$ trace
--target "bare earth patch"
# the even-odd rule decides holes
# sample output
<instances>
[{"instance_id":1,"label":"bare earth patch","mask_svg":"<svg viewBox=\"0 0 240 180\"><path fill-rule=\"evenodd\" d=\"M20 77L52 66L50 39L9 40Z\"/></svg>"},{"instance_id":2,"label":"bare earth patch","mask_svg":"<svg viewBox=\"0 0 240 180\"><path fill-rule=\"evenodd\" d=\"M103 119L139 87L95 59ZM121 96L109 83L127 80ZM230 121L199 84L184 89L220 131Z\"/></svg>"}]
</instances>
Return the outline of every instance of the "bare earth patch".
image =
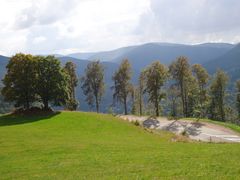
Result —
<instances>
[{"instance_id":1,"label":"bare earth patch","mask_svg":"<svg viewBox=\"0 0 240 180\"><path fill-rule=\"evenodd\" d=\"M156 118L145 116L122 115L117 116L119 117L130 122L134 121L138 121L141 125L147 128L158 130L165 130L170 131L176 134L180 134L184 133L190 138L194 140L197 140L207 142L233 142L240 143L240 134L232 130L222 126L206 122L199 122L187 120L169 120L166 118L161 117L157 118Z\"/></svg>"}]
</instances>

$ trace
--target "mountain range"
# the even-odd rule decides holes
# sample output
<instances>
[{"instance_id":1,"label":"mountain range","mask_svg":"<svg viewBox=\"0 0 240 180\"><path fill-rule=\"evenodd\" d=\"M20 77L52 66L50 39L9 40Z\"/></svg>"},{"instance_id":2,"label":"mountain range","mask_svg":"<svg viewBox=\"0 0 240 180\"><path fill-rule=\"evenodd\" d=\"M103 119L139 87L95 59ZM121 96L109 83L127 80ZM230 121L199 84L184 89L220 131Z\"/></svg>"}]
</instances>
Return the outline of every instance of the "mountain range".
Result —
<instances>
[{"instance_id":1,"label":"mountain range","mask_svg":"<svg viewBox=\"0 0 240 180\"><path fill-rule=\"evenodd\" d=\"M209 43L194 45L189 45L166 43L147 43L147 44L125 47L109 51L95 52L77 53L65 55L57 54L56 58L57 56L64 65L67 61L72 61L76 64L77 68L77 73L80 78L84 74L84 70L89 62L93 60L100 60L103 64L105 68L106 95L103 100L102 111L106 111L108 107L112 104L112 100L110 87L112 86L112 76L114 72L118 67L122 60L128 58L132 66L133 72L133 76L132 80L135 85L137 82L138 76L142 69L154 61L159 60L162 64L168 65L178 57L180 56L184 56L188 57L190 63L193 64L198 63L203 65L207 69L210 74L212 74L219 68L225 70L230 76L232 81L235 81L236 79L240 79L240 44L216 43ZM0 78L2 79L6 71L6 66L10 57L0 56ZM80 101L80 106L82 110L89 110L88 106L84 101L84 97L81 90L80 85L77 89L77 97Z\"/></svg>"}]
</instances>

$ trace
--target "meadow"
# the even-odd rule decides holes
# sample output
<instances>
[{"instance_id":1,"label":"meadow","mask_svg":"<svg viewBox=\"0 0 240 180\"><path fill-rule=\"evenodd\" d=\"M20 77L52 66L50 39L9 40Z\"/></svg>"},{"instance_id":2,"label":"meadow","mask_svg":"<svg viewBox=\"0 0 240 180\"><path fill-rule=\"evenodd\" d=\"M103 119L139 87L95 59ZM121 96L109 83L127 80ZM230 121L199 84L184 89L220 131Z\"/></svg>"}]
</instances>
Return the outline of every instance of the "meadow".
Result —
<instances>
[{"instance_id":1,"label":"meadow","mask_svg":"<svg viewBox=\"0 0 240 180\"><path fill-rule=\"evenodd\" d=\"M224 143L216 144L212 143L190 142L176 142L172 140L175 135L163 131L156 134L107 114L101 114L81 112L60 112L52 115L27 117L23 116L4 115L0 116L0 179L235 179L240 178L240 144L230 144Z\"/></svg>"}]
</instances>

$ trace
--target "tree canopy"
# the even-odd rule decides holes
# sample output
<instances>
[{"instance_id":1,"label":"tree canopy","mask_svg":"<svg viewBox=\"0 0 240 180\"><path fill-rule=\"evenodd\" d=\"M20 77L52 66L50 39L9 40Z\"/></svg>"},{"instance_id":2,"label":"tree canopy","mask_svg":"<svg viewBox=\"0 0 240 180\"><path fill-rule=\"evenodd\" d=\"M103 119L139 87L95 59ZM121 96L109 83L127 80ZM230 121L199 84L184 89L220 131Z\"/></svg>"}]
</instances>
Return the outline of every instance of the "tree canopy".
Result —
<instances>
[{"instance_id":1,"label":"tree canopy","mask_svg":"<svg viewBox=\"0 0 240 180\"><path fill-rule=\"evenodd\" d=\"M68 84L69 92L69 99L66 104L67 109L72 110L76 110L78 106L79 102L77 101L75 95L76 97L75 88L77 87L78 83L78 78L76 72L76 65L72 62L70 61L66 63L64 69L67 74L68 74L69 78Z\"/></svg>"},{"instance_id":2,"label":"tree canopy","mask_svg":"<svg viewBox=\"0 0 240 180\"><path fill-rule=\"evenodd\" d=\"M59 60L53 56L31 56L33 55L19 53L13 56L10 60L7 66L7 72L3 80L4 88L3 86L2 93L5 99L6 100L14 103L16 107L22 107L25 109L29 109L34 102L39 102L43 104L44 109L49 109L49 102L53 102L56 106L66 102L69 97L69 90L67 86L68 76L61 67Z\"/></svg>"},{"instance_id":3,"label":"tree canopy","mask_svg":"<svg viewBox=\"0 0 240 180\"><path fill-rule=\"evenodd\" d=\"M90 62L85 70L85 75L82 79L83 82L82 87L84 93L87 97L86 100L91 107L95 104L97 112L99 112L100 107L100 103L102 99L102 97L104 93L104 69L100 62L101 61L92 61L94 62Z\"/></svg>"},{"instance_id":4,"label":"tree canopy","mask_svg":"<svg viewBox=\"0 0 240 180\"><path fill-rule=\"evenodd\" d=\"M122 61L119 68L114 74L112 78L114 82L114 87L113 85L114 92L113 97L114 101L116 101L122 103L124 106L124 113L127 114L128 114L128 109L127 104L128 96L132 93L133 89L133 87L130 81L131 79L132 72L131 70L131 66L128 60L129 59L126 59Z\"/></svg>"},{"instance_id":5,"label":"tree canopy","mask_svg":"<svg viewBox=\"0 0 240 180\"><path fill-rule=\"evenodd\" d=\"M145 69L144 74L146 83L144 91L147 93L148 93L148 101L154 104L156 116L159 116L160 112L159 110L160 102L165 96L165 94L166 93L162 92L162 87L166 81L168 77L168 69L158 61L155 62L150 65L150 66Z\"/></svg>"}]
</instances>

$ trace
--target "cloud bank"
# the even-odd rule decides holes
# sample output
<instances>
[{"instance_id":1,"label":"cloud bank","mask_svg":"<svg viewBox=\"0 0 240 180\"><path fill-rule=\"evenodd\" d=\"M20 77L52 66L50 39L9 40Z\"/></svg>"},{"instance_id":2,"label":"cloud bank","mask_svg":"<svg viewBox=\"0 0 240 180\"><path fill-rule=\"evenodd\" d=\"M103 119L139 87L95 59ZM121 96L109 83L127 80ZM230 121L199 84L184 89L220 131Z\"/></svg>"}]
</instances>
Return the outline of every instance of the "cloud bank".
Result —
<instances>
[{"instance_id":1,"label":"cloud bank","mask_svg":"<svg viewBox=\"0 0 240 180\"><path fill-rule=\"evenodd\" d=\"M239 19L240 11L240 1L234 0L140 0L123 0L119 1L111 0L45 0L38 1L32 0L0 0L0 16L4 18L0 18L0 54L11 55L17 52L21 52L37 54L47 54L56 53L65 54L75 52L94 51L107 50L119 47L149 42L163 42L186 43L190 44L206 42L225 42L236 43L240 41L240 23Z\"/></svg>"}]
</instances>

